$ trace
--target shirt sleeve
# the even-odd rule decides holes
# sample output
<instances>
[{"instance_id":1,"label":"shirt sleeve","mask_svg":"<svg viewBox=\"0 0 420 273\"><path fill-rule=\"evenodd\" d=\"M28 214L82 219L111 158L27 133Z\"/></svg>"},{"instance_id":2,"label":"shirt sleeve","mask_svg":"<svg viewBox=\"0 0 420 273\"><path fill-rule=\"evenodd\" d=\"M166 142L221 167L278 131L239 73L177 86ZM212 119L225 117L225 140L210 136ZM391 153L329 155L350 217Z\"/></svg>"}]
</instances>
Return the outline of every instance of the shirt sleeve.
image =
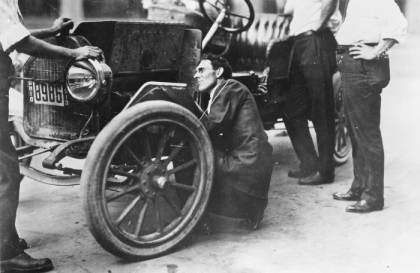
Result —
<instances>
[{"instance_id":1,"label":"shirt sleeve","mask_svg":"<svg viewBox=\"0 0 420 273\"><path fill-rule=\"evenodd\" d=\"M0 4L0 46L1 46L0 50L2 50L5 52L9 52L13 50L14 45L30 35L29 30L23 25L19 16L20 12L16 1L14 6L12 1L1 1Z\"/></svg>"},{"instance_id":2,"label":"shirt sleeve","mask_svg":"<svg viewBox=\"0 0 420 273\"><path fill-rule=\"evenodd\" d=\"M399 7L394 0L390 0L388 1L384 1L385 6L382 10L385 12L384 17L385 18L381 35L381 39L393 39L402 44L405 40L407 35L407 21L401 11Z\"/></svg>"},{"instance_id":3,"label":"shirt sleeve","mask_svg":"<svg viewBox=\"0 0 420 273\"><path fill-rule=\"evenodd\" d=\"M0 42L4 52L10 52L14 45L30 35L30 33L22 24L18 23L14 23L14 24L4 27L0 28Z\"/></svg>"}]
</instances>

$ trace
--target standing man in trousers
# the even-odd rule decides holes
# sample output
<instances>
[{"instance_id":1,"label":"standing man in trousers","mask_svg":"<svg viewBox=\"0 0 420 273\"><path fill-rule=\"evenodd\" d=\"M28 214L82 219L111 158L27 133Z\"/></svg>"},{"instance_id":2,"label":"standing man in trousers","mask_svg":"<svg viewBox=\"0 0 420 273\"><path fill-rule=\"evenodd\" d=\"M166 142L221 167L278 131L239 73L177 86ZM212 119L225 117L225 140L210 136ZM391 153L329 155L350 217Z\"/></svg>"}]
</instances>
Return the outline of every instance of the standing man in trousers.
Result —
<instances>
[{"instance_id":1,"label":"standing man in trousers","mask_svg":"<svg viewBox=\"0 0 420 273\"><path fill-rule=\"evenodd\" d=\"M103 52L98 48L88 46L75 49L70 49L54 45L38 39L55 35L61 31L70 30L73 26L73 22L67 19L60 18L55 21L51 28L37 30L30 32L23 26L21 14L18 7L18 0L2 0L0 4L0 115L0 272L35 272L49 270L53 268L52 262L48 259L34 259L23 251L28 246L23 239L19 239L15 226L17 206L19 201L20 176L17 156L9 135L8 116L8 95L10 84L9 77L13 72L12 64L9 55L13 50L36 56L52 57L63 57L79 59L88 58L99 58Z\"/></svg>"},{"instance_id":2,"label":"standing man in trousers","mask_svg":"<svg viewBox=\"0 0 420 273\"><path fill-rule=\"evenodd\" d=\"M287 0L285 7L285 14L293 15L290 25L290 35L293 40L292 58L290 76L290 89L285 93L286 100L284 111L284 121L294 149L300 162L300 168L289 172L290 177L300 178L299 185L315 185L334 182L334 163L333 159L334 147L334 102L332 76L336 69L335 53L336 43L333 33L340 26L341 18L337 6L338 0ZM308 126L308 119L312 120L317 137L318 155L311 137Z\"/></svg>"},{"instance_id":3,"label":"standing man in trousers","mask_svg":"<svg viewBox=\"0 0 420 273\"><path fill-rule=\"evenodd\" d=\"M383 209L384 203L384 153L380 127L381 92L387 85L390 79L389 59L386 53L394 44L403 40L406 35L407 27L407 22L394 0L348 0L343 2L347 7L344 12L346 16L343 24L336 37L339 44L338 51L338 66L342 79L344 91L343 102L353 149L353 157L354 179L349 192L333 194L333 198L337 200L358 201L354 205L348 206L345 211L360 213Z\"/></svg>"}]
</instances>

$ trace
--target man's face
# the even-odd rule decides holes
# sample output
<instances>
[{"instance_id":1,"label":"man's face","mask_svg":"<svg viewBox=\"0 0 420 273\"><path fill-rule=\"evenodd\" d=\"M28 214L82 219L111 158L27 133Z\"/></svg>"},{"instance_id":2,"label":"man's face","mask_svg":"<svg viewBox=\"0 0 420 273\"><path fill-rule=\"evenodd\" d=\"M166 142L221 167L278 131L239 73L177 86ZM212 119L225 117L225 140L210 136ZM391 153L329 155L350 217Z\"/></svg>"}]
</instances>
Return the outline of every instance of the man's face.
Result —
<instances>
[{"instance_id":1,"label":"man's face","mask_svg":"<svg viewBox=\"0 0 420 273\"><path fill-rule=\"evenodd\" d=\"M197 79L198 85L198 91L201 92L210 92L211 89L216 85L217 81L217 74L212 65L210 60L205 59L200 62L196 69L196 74L195 72L194 78Z\"/></svg>"}]
</instances>

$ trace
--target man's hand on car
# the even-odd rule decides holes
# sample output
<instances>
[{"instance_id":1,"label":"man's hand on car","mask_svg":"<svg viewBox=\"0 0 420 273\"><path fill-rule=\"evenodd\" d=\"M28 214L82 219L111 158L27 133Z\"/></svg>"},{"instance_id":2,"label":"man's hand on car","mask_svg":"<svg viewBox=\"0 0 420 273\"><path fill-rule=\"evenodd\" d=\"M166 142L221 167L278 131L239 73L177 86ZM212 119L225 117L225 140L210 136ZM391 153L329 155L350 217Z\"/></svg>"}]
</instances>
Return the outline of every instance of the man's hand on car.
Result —
<instances>
[{"instance_id":1,"label":"man's hand on car","mask_svg":"<svg viewBox=\"0 0 420 273\"><path fill-rule=\"evenodd\" d=\"M73 49L73 56L75 59L76 60L80 60L88 58L92 58L101 60L103 57L103 52L99 47L93 46L84 46L79 48Z\"/></svg>"},{"instance_id":2,"label":"man's hand on car","mask_svg":"<svg viewBox=\"0 0 420 273\"><path fill-rule=\"evenodd\" d=\"M67 33L74 27L74 23L70 18L60 17L61 18L57 18L53 23L51 27L55 33Z\"/></svg>"}]
</instances>

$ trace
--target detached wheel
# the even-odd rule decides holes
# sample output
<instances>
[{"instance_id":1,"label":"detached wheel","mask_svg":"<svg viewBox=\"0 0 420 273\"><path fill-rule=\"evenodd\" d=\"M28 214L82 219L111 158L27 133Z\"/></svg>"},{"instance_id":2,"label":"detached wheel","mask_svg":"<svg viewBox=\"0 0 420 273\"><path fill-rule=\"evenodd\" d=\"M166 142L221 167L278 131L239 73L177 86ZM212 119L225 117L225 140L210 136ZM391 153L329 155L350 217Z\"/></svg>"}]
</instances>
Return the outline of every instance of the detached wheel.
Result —
<instances>
[{"instance_id":1,"label":"detached wheel","mask_svg":"<svg viewBox=\"0 0 420 273\"><path fill-rule=\"evenodd\" d=\"M188 236L204 213L210 194L213 176L213 151L209 137L203 125L191 112L176 104L163 101L151 101L138 104L124 111L114 118L99 134L92 145L87 157L81 179L83 204L89 228L99 244L105 249L117 256L131 260L144 259L160 255L172 249Z\"/></svg>"},{"instance_id":2,"label":"detached wheel","mask_svg":"<svg viewBox=\"0 0 420 273\"><path fill-rule=\"evenodd\" d=\"M337 72L333 77L333 81L335 101L335 140L334 153L333 157L335 162L337 166L344 164L350 158L351 154L351 143L350 136L348 130L346 126L346 120L343 107L343 90L342 88L340 74Z\"/></svg>"},{"instance_id":3,"label":"detached wheel","mask_svg":"<svg viewBox=\"0 0 420 273\"><path fill-rule=\"evenodd\" d=\"M351 154L351 143L348 131L344 123L337 122L335 130L335 138L334 159L336 165L341 165L345 163L350 158Z\"/></svg>"}]
</instances>

